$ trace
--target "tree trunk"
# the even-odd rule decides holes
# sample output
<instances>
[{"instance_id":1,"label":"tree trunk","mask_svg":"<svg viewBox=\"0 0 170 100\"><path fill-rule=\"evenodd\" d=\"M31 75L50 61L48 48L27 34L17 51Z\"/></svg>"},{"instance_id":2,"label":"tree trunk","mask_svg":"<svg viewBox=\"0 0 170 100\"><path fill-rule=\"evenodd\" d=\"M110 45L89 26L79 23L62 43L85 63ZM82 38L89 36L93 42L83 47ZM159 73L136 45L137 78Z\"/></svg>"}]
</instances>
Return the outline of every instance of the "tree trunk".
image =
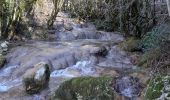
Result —
<instances>
[{"instance_id":1,"label":"tree trunk","mask_svg":"<svg viewBox=\"0 0 170 100\"><path fill-rule=\"evenodd\" d=\"M170 18L170 0L166 0L167 4L167 5L169 16Z\"/></svg>"}]
</instances>

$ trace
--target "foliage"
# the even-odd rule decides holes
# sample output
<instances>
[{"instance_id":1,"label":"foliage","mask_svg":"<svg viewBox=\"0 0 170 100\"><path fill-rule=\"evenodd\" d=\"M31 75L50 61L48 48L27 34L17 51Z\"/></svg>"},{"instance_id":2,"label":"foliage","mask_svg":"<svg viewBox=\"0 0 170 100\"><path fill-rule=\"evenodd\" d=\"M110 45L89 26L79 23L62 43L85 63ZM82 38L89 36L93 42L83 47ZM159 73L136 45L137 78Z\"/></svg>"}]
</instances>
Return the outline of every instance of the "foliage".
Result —
<instances>
[{"instance_id":1,"label":"foliage","mask_svg":"<svg viewBox=\"0 0 170 100\"><path fill-rule=\"evenodd\" d=\"M120 44L120 47L127 51L132 52L137 51L141 51L141 40L137 38L133 37L129 37L131 38L127 38L124 42Z\"/></svg>"},{"instance_id":2,"label":"foliage","mask_svg":"<svg viewBox=\"0 0 170 100\"><path fill-rule=\"evenodd\" d=\"M147 0L125 0L127 1L121 0L67 0L67 3L64 4L64 10L72 13L72 15L74 15L83 19L88 20L95 21L95 25L96 24L98 29L102 29L108 31L118 30L125 33L126 37L128 35L132 35L138 37L142 37L148 30L152 28L154 23L153 10L151 4L152 3Z\"/></svg>"},{"instance_id":3,"label":"foliage","mask_svg":"<svg viewBox=\"0 0 170 100\"><path fill-rule=\"evenodd\" d=\"M162 41L166 40L168 36L170 31L170 27L168 25L164 24L163 24L159 26L156 26L156 27L151 30L153 31L148 32L143 36L142 41L143 48L144 52L150 51L149 50L157 47L161 45Z\"/></svg>"},{"instance_id":4,"label":"foliage","mask_svg":"<svg viewBox=\"0 0 170 100\"><path fill-rule=\"evenodd\" d=\"M0 17L1 21L1 34L2 32L1 36L4 38L7 38L10 39L14 37L18 30L17 30L21 25L22 17L27 11L27 13L30 12L30 8L31 10L33 3L37 0L3 0L2 2L1 0L2 6L2 10L1 8L2 16Z\"/></svg>"},{"instance_id":5,"label":"foliage","mask_svg":"<svg viewBox=\"0 0 170 100\"><path fill-rule=\"evenodd\" d=\"M157 26L150 32L149 32L145 35L144 36L141 41L142 48L144 52L144 54L142 55L138 64L140 66L150 67L154 68L155 71L157 71L161 69L162 71L165 67L166 69L166 66L170 65L169 60L170 62L170 58L169 54L170 56L169 48L170 50L169 39L170 33L169 35L170 29L170 28L167 24L163 24L159 26Z\"/></svg>"},{"instance_id":6,"label":"foliage","mask_svg":"<svg viewBox=\"0 0 170 100\"><path fill-rule=\"evenodd\" d=\"M50 17L47 22L47 27L50 28L52 27L58 13L62 7L64 3L64 0L53 0L54 7L53 12L52 12Z\"/></svg>"},{"instance_id":7,"label":"foliage","mask_svg":"<svg viewBox=\"0 0 170 100\"><path fill-rule=\"evenodd\" d=\"M53 97L52 96L52 100L114 100L114 93L110 86L112 81L112 78L110 77L95 77L97 78L91 77L82 77L78 78L74 78L65 82L62 84L60 86L56 91Z\"/></svg>"},{"instance_id":8,"label":"foliage","mask_svg":"<svg viewBox=\"0 0 170 100\"><path fill-rule=\"evenodd\" d=\"M168 89L170 85L170 76L158 76L160 75L157 76L150 80L150 81L147 87L147 90L145 95L145 99L148 100L154 100L158 98L160 98L162 100L167 100L169 99L168 95L170 95L170 89ZM163 97L161 97L163 93L164 94L166 95Z\"/></svg>"}]
</instances>

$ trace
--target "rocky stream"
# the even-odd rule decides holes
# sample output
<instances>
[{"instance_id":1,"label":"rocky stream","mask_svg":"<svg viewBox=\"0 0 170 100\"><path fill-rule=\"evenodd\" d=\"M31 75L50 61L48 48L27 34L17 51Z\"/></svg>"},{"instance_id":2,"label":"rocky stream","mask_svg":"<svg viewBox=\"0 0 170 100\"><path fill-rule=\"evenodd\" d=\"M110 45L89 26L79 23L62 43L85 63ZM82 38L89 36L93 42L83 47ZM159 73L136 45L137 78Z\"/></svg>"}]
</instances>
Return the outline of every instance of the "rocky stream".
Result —
<instances>
[{"instance_id":1,"label":"rocky stream","mask_svg":"<svg viewBox=\"0 0 170 100\"><path fill-rule=\"evenodd\" d=\"M77 77L83 77L90 76L95 77L106 76L110 76L114 78L113 92L115 90L119 96L116 100L141 100L143 99L138 99L140 96L143 88L142 83L146 78L144 79L145 73L138 73L139 68L132 63L131 58L126 52L120 49L118 45L123 41L124 41L124 37L116 32L110 32L98 31L93 24L89 23L77 23L74 19L69 17L65 15L66 16L57 16L55 24L55 41L31 41L24 43L17 44L9 50L6 56L6 63L0 70L0 100L48 100L49 95L53 94L56 89L65 81ZM32 70L38 63L44 64L48 64L50 73L48 86L40 92L35 94L27 94L24 87L23 80L23 76L29 77L27 73L36 73L35 78L42 77L44 70L40 70L36 69Z\"/></svg>"}]
</instances>

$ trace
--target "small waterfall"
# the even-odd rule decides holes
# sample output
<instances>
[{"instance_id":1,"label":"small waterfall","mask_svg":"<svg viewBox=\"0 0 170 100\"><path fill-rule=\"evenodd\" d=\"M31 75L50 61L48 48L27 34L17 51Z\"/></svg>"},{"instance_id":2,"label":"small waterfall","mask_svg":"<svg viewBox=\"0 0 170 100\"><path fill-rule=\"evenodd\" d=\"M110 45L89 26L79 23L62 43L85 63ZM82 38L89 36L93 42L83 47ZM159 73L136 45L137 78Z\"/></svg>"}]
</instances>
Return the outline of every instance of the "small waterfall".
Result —
<instances>
[{"instance_id":1,"label":"small waterfall","mask_svg":"<svg viewBox=\"0 0 170 100\"><path fill-rule=\"evenodd\" d=\"M76 64L70 67L65 68L67 69L56 70L52 72L50 76L53 77L62 77L60 76L65 77L74 77L85 76L94 74L95 70L95 69L90 66L91 62L89 61L78 61Z\"/></svg>"}]
</instances>

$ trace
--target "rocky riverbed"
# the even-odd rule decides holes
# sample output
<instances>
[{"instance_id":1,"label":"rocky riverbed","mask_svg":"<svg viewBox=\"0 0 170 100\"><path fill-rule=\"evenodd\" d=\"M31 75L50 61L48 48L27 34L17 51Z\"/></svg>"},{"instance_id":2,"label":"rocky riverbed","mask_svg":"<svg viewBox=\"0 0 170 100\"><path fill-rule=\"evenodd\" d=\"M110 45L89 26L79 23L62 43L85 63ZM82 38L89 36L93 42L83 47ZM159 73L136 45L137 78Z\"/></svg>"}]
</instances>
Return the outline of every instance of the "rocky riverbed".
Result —
<instances>
[{"instance_id":1,"label":"rocky riverbed","mask_svg":"<svg viewBox=\"0 0 170 100\"><path fill-rule=\"evenodd\" d=\"M137 67L132 63L129 55L125 52L120 49L117 45L123 41L124 37L116 32L109 32L97 31L94 25L90 23L77 23L74 18L69 18L68 15L61 15L64 13L60 13L56 19L54 30L55 30L55 33L50 33L55 36L55 41L50 42L40 41L30 41L26 43L21 44L11 48L8 52L6 56L6 63L0 70L0 99L5 100L46 100L49 95L53 94L55 90L59 87L61 83L69 79L77 77L90 76L94 77L105 76L110 76L116 79L116 76L118 79L114 82L116 82L114 86L118 94L118 95L125 96L128 98L135 98L139 97L142 90L141 82L146 81L145 73L136 73ZM38 93L34 94L27 94L24 87L23 80L24 74L27 73L30 69L34 68L36 64L41 62L46 63L49 67L50 73L48 86ZM128 81L128 84L123 84Z\"/></svg>"}]
</instances>

